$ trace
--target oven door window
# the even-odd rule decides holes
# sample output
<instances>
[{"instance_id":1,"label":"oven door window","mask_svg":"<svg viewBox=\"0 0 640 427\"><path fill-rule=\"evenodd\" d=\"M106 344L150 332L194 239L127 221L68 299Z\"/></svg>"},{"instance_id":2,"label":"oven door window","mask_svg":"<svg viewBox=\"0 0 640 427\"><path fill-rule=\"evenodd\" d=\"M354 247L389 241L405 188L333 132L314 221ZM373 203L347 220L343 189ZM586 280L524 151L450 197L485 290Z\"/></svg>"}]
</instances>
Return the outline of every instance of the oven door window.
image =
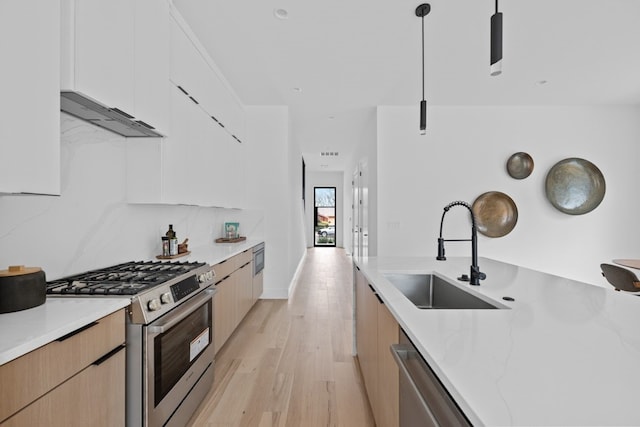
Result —
<instances>
[{"instance_id":1,"label":"oven door window","mask_svg":"<svg viewBox=\"0 0 640 427\"><path fill-rule=\"evenodd\" d=\"M209 301L177 324L167 331L158 335L154 339L154 364L155 376L154 380L155 394L155 407L159 404L166 395L182 377L212 341L213 332L211 323L212 315L212 302Z\"/></svg>"}]
</instances>

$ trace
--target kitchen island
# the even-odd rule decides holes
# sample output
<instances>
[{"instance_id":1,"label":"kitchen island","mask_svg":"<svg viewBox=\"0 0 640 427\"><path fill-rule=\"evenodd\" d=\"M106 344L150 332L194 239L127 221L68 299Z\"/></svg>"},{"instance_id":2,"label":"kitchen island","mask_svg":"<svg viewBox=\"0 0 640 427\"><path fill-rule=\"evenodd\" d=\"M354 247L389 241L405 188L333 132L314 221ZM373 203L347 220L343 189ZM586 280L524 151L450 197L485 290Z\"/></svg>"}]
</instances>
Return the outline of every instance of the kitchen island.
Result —
<instances>
[{"instance_id":1,"label":"kitchen island","mask_svg":"<svg viewBox=\"0 0 640 427\"><path fill-rule=\"evenodd\" d=\"M462 257L439 261L434 258L389 257L353 259L355 263L467 417L475 425L575 425L640 425L640 415L635 404L640 377L640 334L636 328L640 323L640 298L606 288L575 281L480 257L480 268L488 276L478 287L454 279L469 272L470 258ZM451 279L469 292L504 308L485 310L437 309L418 309L385 277L385 273L434 273Z\"/></svg>"}]
</instances>

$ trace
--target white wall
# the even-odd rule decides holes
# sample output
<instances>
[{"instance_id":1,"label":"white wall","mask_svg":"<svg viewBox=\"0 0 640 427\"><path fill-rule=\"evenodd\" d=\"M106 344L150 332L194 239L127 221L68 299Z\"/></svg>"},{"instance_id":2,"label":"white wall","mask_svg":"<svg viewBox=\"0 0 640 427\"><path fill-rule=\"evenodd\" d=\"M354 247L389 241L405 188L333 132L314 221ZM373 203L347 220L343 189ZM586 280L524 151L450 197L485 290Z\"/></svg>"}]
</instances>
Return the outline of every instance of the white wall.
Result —
<instances>
[{"instance_id":1,"label":"white wall","mask_svg":"<svg viewBox=\"0 0 640 427\"><path fill-rule=\"evenodd\" d=\"M42 267L49 280L126 261L154 259L161 251L161 237L172 222L180 241L188 236L190 248L211 244L221 235L222 223L226 221L240 221L242 235L259 238L263 236L262 212L253 210L233 210L187 206L131 205L126 202L126 139L61 113L61 185L62 195L58 197L15 195L0 195L0 269L16 264Z\"/></svg>"},{"instance_id":2,"label":"white wall","mask_svg":"<svg viewBox=\"0 0 640 427\"><path fill-rule=\"evenodd\" d=\"M304 242L301 197L301 153L293 141L289 140L289 117L288 108L283 106L252 106L246 108L247 116L247 139L251 142L247 196L250 208L264 211L264 237L266 242L264 286L263 298L287 298L290 286L298 264L304 255Z\"/></svg>"},{"instance_id":3,"label":"white wall","mask_svg":"<svg viewBox=\"0 0 640 427\"><path fill-rule=\"evenodd\" d=\"M336 247L344 247L344 241L349 224L349 218L351 206L345 206L344 172L327 172L307 171L305 196L306 200L305 221L305 225L306 247L313 247L315 242L314 229L315 224L314 213L314 187L336 187Z\"/></svg>"},{"instance_id":4,"label":"white wall","mask_svg":"<svg viewBox=\"0 0 640 427\"><path fill-rule=\"evenodd\" d=\"M367 162L369 175L367 182L368 188L368 200L369 204L368 211L370 234L369 232L368 256L375 256L377 255L378 239L377 232L375 231L377 222L377 184L378 180L377 173L377 110L372 108L368 117L367 124L362 130L360 137L357 142L355 149L349 164L349 169L344 173L345 203L350 204L352 199L351 186L353 175L363 162ZM345 246L348 252L352 254L352 236L345 233ZM351 233L351 226L348 232Z\"/></svg>"},{"instance_id":5,"label":"white wall","mask_svg":"<svg viewBox=\"0 0 640 427\"><path fill-rule=\"evenodd\" d=\"M288 151L289 155L288 164L288 175L287 179L289 199L289 212L291 220L291 226L289 229L289 264L290 282L287 296L291 295L295 286L295 274L301 267L306 253L305 232L304 204L302 198L302 153L300 147L294 139L289 137L288 144ZM292 122L288 122L289 135L291 135Z\"/></svg>"},{"instance_id":6,"label":"white wall","mask_svg":"<svg viewBox=\"0 0 640 427\"><path fill-rule=\"evenodd\" d=\"M479 235L479 255L485 256L592 283L607 286L600 275L599 264L617 258L640 258L640 228L636 213L640 210L638 167L640 157L640 108L631 107L429 107L428 132L424 138L417 134L417 110L413 107L378 107L378 251L380 255L402 255L435 256L441 215L445 205L454 200L472 201L485 191L503 191L517 203L519 218L515 229L505 237L492 239ZM596 164L604 174L607 188L603 203L592 212L579 216L566 215L553 208L545 197L544 184L547 171L557 162L568 157L582 157ZM528 152L536 162L533 174L525 180L512 180L504 167L509 156L518 151ZM468 217L463 208L455 208L446 217L444 232L446 238L468 238L470 232ZM448 243L447 255L470 255L469 243Z\"/></svg>"}]
</instances>

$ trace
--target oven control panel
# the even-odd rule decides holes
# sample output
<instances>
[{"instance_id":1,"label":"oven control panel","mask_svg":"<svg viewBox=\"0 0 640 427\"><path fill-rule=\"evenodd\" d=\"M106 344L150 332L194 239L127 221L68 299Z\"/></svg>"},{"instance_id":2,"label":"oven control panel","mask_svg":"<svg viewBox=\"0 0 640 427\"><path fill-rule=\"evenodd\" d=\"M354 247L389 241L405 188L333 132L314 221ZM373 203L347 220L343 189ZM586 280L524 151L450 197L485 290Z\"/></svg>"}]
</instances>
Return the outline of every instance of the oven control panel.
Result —
<instances>
[{"instance_id":1,"label":"oven control panel","mask_svg":"<svg viewBox=\"0 0 640 427\"><path fill-rule=\"evenodd\" d=\"M215 272L213 269L206 272L202 273L198 275L198 281L199 283L212 282L215 277Z\"/></svg>"},{"instance_id":2,"label":"oven control panel","mask_svg":"<svg viewBox=\"0 0 640 427\"><path fill-rule=\"evenodd\" d=\"M213 284L215 274L208 264L191 272L191 274L181 276L149 291L137 296L132 302L131 309L131 319L133 323L137 323L146 324L160 317L197 293Z\"/></svg>"}]
</instances>

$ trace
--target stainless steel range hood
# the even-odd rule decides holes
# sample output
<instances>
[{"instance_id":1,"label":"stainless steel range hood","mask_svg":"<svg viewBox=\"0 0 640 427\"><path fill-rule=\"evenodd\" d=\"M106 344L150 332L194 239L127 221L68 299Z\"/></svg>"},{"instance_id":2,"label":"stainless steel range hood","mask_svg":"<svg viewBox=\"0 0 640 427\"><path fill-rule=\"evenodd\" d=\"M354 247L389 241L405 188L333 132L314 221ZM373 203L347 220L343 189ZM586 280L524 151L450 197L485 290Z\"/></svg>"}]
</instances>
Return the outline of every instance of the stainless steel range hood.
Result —
<instances>
[{"instance_id":1,"label":"stainless steel range hood","mask_svg":"<svg viewBox=\"0 0 640 427\"><path fill-rule=\"evenodd\" d=\"M125 137L161 137L164 136L155 131L153 127L115 108L110 108L78 92L68 91L61 91L61 111Z\"/></svg>"}]
</instances>

